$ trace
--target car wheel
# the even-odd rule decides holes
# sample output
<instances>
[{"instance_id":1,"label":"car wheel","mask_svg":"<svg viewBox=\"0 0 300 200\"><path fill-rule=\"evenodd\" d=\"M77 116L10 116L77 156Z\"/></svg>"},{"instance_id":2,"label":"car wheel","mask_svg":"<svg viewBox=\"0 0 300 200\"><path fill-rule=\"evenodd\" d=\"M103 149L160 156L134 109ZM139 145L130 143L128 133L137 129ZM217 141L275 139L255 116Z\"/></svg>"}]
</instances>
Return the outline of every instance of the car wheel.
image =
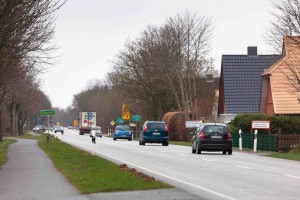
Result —
<instances>
[{"instance_id":1,"label":"car wheel","mask_svg":"<svg viewBox=\"0 0 300 200\"><path fill-rule=\"evenodd\" d=\"M139 139L139 145L141 145L141 141Z\"/></svg>"},{"instance_id":2,"label":"car wheel","mask_svg":"<svg viewBox=\"0 0 300 200\"><path fill-rule=\"evenodd\" d=\"M164 142L163 141L162 146L168 146L168 142Z\"/></svg>"},{"instance_id":3,"label":"car wheel","mask_svg":"<svg viewBox=\"0 0 300 200\"><path fill-rule=\"evenodd\" d=\"M128 141L131 141L133 139L128 139Z\"/></svg>"},{"instance_id":4,"label":"car wheel","mask_svg":"<svg viewBox=\"0 0 300 200\"><path fill-rule=\"evenodd\" d=\"M196 153L199 154L201 154L201 150L199 148L198 142L196 148Z\"/></svg>"},{"instance_id":5,"label":"car wheel","mask_svg":"<svg viewBox=\"0 0 300 200\"><path fill-rule=\"evenodd\" d=\"M141 145L145 145L145 142L143 141L142 140Z\"/></svg>"},{"instance_id":6,"label":"car wheel","mask_svg":"<svg viewBox=\"0 0 300 200\"><path fill-rule=\"evenodd\" d=\"M231 155L232 155L232 149L230 150L228 150L228 154Z\"/></svg>"},{"instance_id":7,"label":"car wheel","mask_svg":"<svg viewBox=\"0 0 300 200\"><path fill-rule=\"evenodd\" d=\"M113 140L116 140L116 138L113 138Z\"/></svg>"},{"instance_id":8,"label":"car wheel","mask_svg":"<svg viewBox=\"0 0 300 200\"><path fill-rule=\"evenodd\" d=\"M227 154L226 153L226 151L223 151L223 155Z\"/></svg>"}]
</instances>

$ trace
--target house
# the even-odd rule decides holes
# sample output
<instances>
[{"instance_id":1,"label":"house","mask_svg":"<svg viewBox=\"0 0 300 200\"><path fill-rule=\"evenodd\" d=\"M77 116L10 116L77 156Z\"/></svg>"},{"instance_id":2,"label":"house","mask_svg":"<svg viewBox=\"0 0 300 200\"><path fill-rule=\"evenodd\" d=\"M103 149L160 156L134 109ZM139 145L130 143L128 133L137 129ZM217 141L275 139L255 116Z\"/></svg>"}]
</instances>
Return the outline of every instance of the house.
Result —
<instances>
[{"instance_id":1,"label":"house","mask_svg":"<svg viewBox=\"0 0 300 200\"><path fill-rule=\"evenodd\" d=\"M300 37L292 37L288 36L284 37L283 44L283 57L276 62L268 69L262 74L262 87L259 112L268 115L300 115L300 49Z\"/></svg>"},{"instance_id":2,"label":"house","mask_svg":"<svg viewBox=\"0 0 300 200\"><path fill-rule=\"evenodd\" d=\"M257 55L257 47L248 47L247 55L222 55L221 70L220 83L219 92L218 115L223 114L257 113L259 113L260 103L260 98L262 81L261 74L267 69L271 66L283 56L281 55Z\"/></svg>"}]
</instances>

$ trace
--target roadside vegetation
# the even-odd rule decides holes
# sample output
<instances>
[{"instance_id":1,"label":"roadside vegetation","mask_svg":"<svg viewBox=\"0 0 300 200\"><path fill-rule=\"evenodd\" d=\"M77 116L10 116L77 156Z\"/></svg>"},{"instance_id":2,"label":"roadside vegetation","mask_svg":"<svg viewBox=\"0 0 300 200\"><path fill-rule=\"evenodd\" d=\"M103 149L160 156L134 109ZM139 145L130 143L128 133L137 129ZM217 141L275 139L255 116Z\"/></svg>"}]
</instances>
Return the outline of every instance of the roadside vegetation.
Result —
<instances>
[{"instance_id":1,"label":"roadside vegetation","mask_svg":"<svg viewBox=\"0 0 300 200\"><path fill-rule=\"evenodd\" d=\"M1 166L6 163L7 159L7 151L9 144L11 144L17 141L13 140L14 139L5 139L1 142L0 143L0 168L1 170Z\"/></svg>"},{"instance_id":2,"label":"roadside vegetation","mask_svg":"<svg viewBox=\"0 0 300 200\"><path fill-rule=\"evenodd\" d=\"M75 185L82 194L101 192L128 191L167 188L171 188L172 186L166 184L144 174L140 173L135 170L123 165L119 166L102 158L94 156L89 153L71 146L51 137L48 144L44 133L42 137L38 137L38 143L41 149L45 151L51 159L57 169L62 172L73 185Z\"/></svg>"},{"instance_id":3,"label":"roadside vegetation","mask_svg":"<svg viewBox=\"0 0 300 200\"><path fill-rule=\"evenodd\" d=\"M300 145L297 146L297 147L288 152L284 153L273 153L268 156L270 157L279 158L291 160L300 161Z\"/></svg>"},{"instance_id":4,"label":"roadside vegetation","mask_svg":"<svg viewBox=\"0 0 300 200\"><path fill-rule=\"evenodd\" d=\"M169 141L169 144L177 145L186 146L191 146L191 142L177 141Z\"/></svg>"}]
</instances>

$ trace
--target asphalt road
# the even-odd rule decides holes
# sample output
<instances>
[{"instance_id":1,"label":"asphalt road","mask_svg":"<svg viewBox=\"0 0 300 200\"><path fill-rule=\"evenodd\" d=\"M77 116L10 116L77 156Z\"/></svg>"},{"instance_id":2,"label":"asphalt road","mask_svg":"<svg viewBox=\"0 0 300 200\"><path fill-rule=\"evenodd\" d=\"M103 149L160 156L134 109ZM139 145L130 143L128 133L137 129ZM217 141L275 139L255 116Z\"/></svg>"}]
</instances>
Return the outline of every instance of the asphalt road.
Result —
<instances>
[{"instance_id":1,"label":"asphalt road","mask_svg":"<svg viewBox=\"0 0 300 200\"><path fill-rule=\"evenodd\" d=\"M140 146L137 141L118 140L114 142L112 138L105 137L101 138L97 138L96 144L93 144L89 135L79 135L78 131L65 129L65 133L62 137L61 133L57 133L58 137L63 141L110 160L119 164L126 164L148 174L197 196L202 199L228 199L232 200L237 199L248 200L259 199L263 200L268 199L277 200L300 199L300 162L265 157L250 153L246 153L234 151L232 155L223 155L222 152L195 154L191 154L191 147L180 146L176 145L163 146L159 144L147 144L144 146Z\"/></svg>"}]
</instances>

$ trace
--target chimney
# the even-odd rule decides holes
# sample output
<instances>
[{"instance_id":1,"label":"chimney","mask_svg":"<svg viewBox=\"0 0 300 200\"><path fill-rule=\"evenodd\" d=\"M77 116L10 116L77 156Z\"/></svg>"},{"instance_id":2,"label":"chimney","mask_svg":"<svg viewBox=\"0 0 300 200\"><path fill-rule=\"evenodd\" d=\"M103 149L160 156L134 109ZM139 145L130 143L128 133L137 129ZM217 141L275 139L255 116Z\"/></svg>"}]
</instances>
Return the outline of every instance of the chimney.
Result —
<instances>
[{"instance_id":1,"label":"chimney","mask_svg":"<svg viewBox=\"0 0 300 200\"><path fill-rule=\"evenodd\" d=\"M248 56L257 56L257 47L255 46L251 46L253 47L248 47Z\"/></svg>"}]
</instances>

